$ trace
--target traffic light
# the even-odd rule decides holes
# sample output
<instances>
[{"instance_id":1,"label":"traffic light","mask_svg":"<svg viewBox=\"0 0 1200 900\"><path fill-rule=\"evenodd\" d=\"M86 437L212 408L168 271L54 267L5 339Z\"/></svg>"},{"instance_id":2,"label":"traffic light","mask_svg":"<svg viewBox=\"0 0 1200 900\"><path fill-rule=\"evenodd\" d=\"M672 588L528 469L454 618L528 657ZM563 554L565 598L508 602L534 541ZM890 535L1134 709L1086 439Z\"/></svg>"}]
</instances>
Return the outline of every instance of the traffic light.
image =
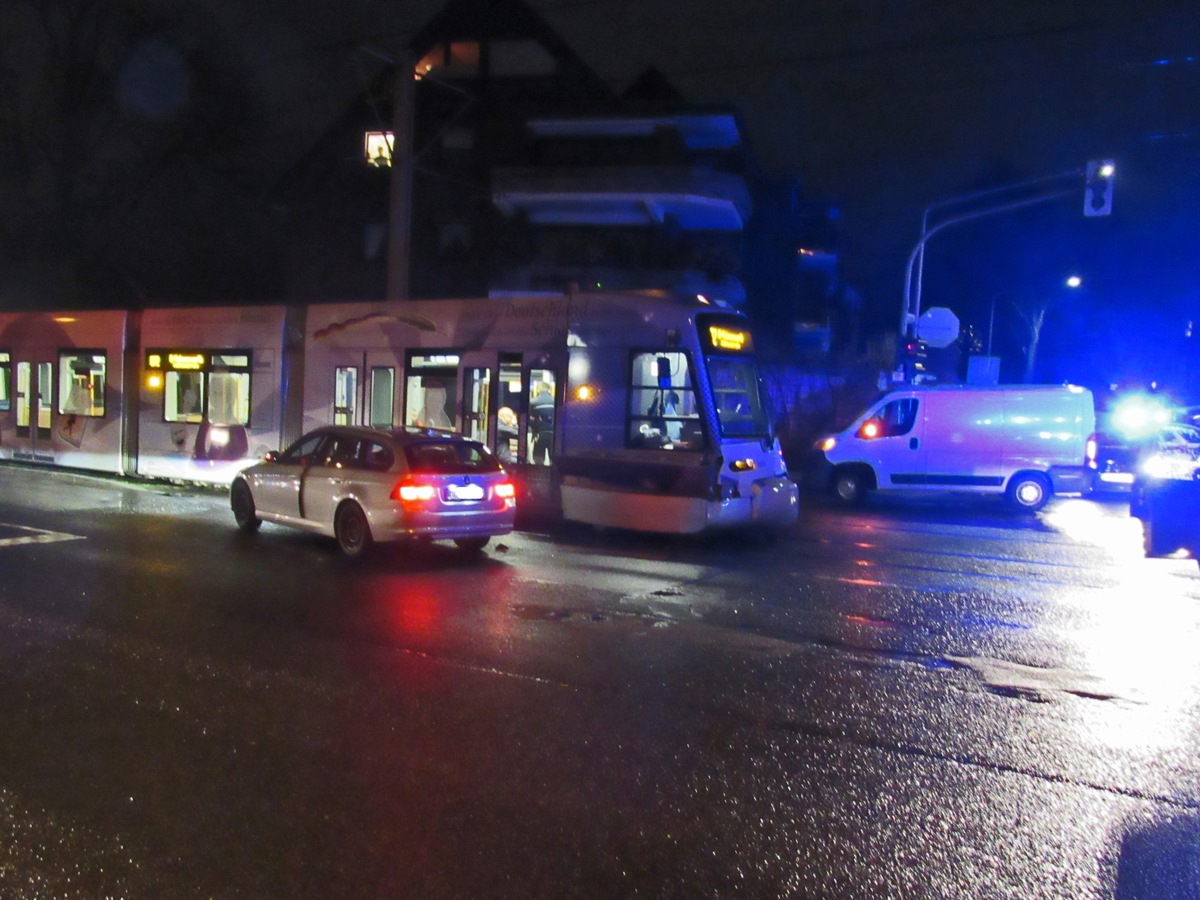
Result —
<instances>
[{"instance_id":1,"label":"traffic light","mask_svg":"<svg viewBox=\"0 0 1200 900\"><path fill-rule=\"evenodd\" d=\"M1112 195L1115 166L1112 160L1092 160L1087 163L1086 172L1083 212L1085 216L1105 216L1111 213L1113 199Z\"/></svg>"},{"instance_id":2,"label":"traffic light","mask_svg":"<svg viewBox=\"0 0 1200 900\"><path fill-rule=\"evenodd\" d=\"M914 337L908 337L901 340L899 350L900 351L898 364L902 369L905 383L913 383L917 376L926 373L926 343Z\"/></svg>"}]
</instances>

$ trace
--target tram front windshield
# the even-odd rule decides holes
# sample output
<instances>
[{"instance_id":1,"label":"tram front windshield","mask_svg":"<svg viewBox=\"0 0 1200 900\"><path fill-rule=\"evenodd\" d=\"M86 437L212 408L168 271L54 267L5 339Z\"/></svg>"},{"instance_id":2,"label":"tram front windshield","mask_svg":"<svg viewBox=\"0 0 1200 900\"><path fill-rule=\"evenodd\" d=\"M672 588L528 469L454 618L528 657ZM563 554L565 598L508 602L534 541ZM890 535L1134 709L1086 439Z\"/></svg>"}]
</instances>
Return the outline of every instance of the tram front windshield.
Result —
<instances>
[{"instance_id":1,"label":"tram front windshield","mask_svg":"<svg viewBox=\"0 0 1200 900\"><path fill-rule=\"evenodd\" d=\"M717 418L722 437L729 438L757 438L770 436L770 422L760 390L756 363L753 358L744 357L709 355L706 360Z\"/></svg>"}]
</instances>

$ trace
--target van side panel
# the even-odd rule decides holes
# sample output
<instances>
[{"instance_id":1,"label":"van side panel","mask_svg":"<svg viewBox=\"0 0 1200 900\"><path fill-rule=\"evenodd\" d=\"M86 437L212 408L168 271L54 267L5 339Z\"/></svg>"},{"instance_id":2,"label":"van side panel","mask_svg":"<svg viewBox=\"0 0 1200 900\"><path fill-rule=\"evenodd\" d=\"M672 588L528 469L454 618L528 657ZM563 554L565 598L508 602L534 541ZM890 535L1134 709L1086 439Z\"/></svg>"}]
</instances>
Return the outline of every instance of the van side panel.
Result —
<instances>
[{"instance_id":1,"label":"van side panel","mask_svg":"<svg viewBox=\"0 0 1200 900\"><path fill-rule=\"evenodd\" d=\"M1004 487L1005 426L1004 393L992 391L948 391L932 391L924 396L926 416L927 483L930 487L999 490Z\"/></svg>"},{"instance_id":2,"label":"van side panel","mask_svg":"<svg viewBox=\"0 0 1200 900\"><path fill-rule=\"evenodd\" d=\"M1047 471L1054 466L1085 466L1085 444L1092 426L1085 421L1084 400L1090 401L1090 394L1059 389L1047 390L1012 391L1006 395L1007 416L1005 465L1008 470L1031 469Z\"/></svg>"}]
</instances>

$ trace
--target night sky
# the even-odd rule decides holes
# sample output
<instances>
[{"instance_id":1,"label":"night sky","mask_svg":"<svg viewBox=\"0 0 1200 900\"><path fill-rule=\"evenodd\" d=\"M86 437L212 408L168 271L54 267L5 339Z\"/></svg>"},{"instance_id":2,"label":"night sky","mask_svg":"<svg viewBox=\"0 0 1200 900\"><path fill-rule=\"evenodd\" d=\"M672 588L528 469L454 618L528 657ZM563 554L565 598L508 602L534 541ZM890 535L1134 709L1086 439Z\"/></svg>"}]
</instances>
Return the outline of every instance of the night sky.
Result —
<instances>
[{"instance_id":1,"label":"night sky","mask_svg":"<svg viewBox=\"0 0 1200 900\"><path fill-rule=\"evenodd\" d=\"M818 0L811 2L632 0L533 0L547 22L618 91L649 66L657 66L694 103L734 103L741 111L756 158L764 171L797 177L808 196L839 209L844 278L863 298L864 326L893 329L900 314L905 260L917 237L922 210L930 204L995 186L1081 168L1089 158L1114 158L1119 168L1114 215L1104 220L1082 218L1080 194L1015 215L990 218L934 238L927 253L924 305L948 305L970 324L985 324L991 308L1009 316L1010 297L1049 294L1072 272L1083 276L1086 288L1071 300L1089 310L1141 310L1149 332L1181 330L1183 318L1200 313L1193 282L1200 169L1195 112L1200 92L1200 5L1190 2L1115 3L1110 0L1017 0L1007 3ZM252 123L238 130L246 165L266 180L299 155L379 66L378 54L389 54L442 6L433 0L322 3L296 0L210 0L192 5L141 0L143 8L174 9L243 85ZM171 103L170 78L126 85L138 103ZM8 28L5 70L20 70L21 57ZM146 71L159 71L151 47Z\"/></svg>"}]
</instances>

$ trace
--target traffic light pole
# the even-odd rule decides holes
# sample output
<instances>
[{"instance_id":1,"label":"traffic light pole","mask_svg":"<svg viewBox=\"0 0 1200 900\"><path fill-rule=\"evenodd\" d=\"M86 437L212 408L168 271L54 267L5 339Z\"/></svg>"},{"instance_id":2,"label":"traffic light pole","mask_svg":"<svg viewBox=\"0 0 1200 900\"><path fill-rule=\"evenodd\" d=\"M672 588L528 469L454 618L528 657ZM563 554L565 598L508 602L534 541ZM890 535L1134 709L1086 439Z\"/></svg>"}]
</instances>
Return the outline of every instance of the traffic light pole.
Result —
<instances>
[{"instance_id":1,"label":"traffic light pole","mask_svg":"<svg viewBox=\"0 0 1200 900\"><path fill-rule=\"evenodd\" d=\"M915 263L930 238L951 226L1000 213L1012 211L1067 196L1075 192L1073 188L1044 193L1031 197L963 214L944 220L926 231L911 252L907 260L905 278L904 305L900 328L901 340L917 337L915 330L920 311L918 294L916 309L913 308L911 290Z\"/></svg>"},{"instance_id":2,"label":"traffic light pole","mask_svg":"<svg viewBox=\"0 0 1200 900\"><path fill-rule=\"evenodd\" d=\"M923 211L921 225L921 236L906 267L904 301L899 331L900 340L915 336L915 326L920 314L923 277L924 247L929 238L946 226L1064 196L1071 192L1067 190L1037 195L1023 200L971 212L940 222L931 230L928 225L930 214L941 208L955 206L1074 177L1084 176L1083 170L1073 169L1062 172L939 201L929 205ZM914 263L916 267L914 291Z\"/></svg>"}]
</instances>

